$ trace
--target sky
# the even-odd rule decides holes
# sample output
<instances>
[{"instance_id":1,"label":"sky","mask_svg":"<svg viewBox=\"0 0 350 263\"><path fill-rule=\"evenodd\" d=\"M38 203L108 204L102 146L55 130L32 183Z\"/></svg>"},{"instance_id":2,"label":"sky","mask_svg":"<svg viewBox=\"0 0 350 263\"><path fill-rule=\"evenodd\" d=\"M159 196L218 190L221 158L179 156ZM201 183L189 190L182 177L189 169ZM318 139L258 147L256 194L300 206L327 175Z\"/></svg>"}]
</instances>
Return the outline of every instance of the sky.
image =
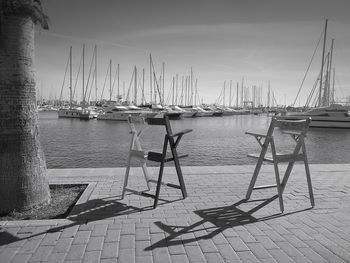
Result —
<instances>
[{"instance_id":1,"label":"sky","mask_svg":"<svg viewBox=\"0 0 350 263\"><path fill-rule=\"evenodd\" d=\"M85 44L85 82L88 75L94 48L97 44L98 99L105 85L104 98L108 98L109 81L104 84L110 60L112 60L112 74L114 79L117 64L121 65L119 94L127 93L135 65L139 73L145 68L145 97L149 102L149 56L152 55L156 74L160 76L164 62L165 76L164 82L166 97L172 86L173 76L179 75L178 87L181 91L181 77L189 76L192 68L193 78L197 80L198 96L206 103L213 103L218 100L225 84L226 89L225 102L229 104L229 87L232 80L232 105L235 104L235 95L237 83L249 87L257 86L261 91L262 102L266 101L268 86L272 89L278 104L292 104L300 87L314 51L324 29L325 19L329 19L326 50L330 50L331 39L334 38L333 64L336 74L335 80L336 98L341 98L350 95L350 17L347 12L350 8L350 1L345 0L204 0L42 0L45 13L50 17L50 29L46 31L38 28L36 32L36 74L39 97L59 99L61 92L64 99L69 99L68 80L64 80L70 45L73 50L73 82L77 81L77 98L82 97L82 73L77 77L83 44ZM320 70L322 45L321 41L303 85L296 105L303 105L314 84ZM115 83L113 97L117 96L117 87ZM95 98L95 90L90 97Z\"/></svg>"}]
</instances>

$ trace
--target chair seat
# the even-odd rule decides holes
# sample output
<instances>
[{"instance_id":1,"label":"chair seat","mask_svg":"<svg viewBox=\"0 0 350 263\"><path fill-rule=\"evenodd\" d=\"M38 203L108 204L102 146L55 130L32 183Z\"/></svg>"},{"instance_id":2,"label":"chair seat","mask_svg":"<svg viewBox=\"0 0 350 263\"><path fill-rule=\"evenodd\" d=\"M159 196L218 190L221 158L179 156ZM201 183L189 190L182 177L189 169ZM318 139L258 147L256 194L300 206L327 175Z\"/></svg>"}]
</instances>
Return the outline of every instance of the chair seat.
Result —
<instances>
[{"instance_id":1,"label":"chair seat","mask_svg":"<svg viewBox=\"0 0 350 263\"><path fill-rule=\"evenodd\" d=\"M274 163L274 162L279 163L295 161L303 161L305 157L303 153L295 155L291 154L276 154L276 156L275 160L274 160L272 155L269 155L267 153L263 159L263 160L267 162ZM260 158L260 154L249 154L246 156L258 159Z\"/></svg>"},{"instance_id":2,"label":"chair seat","mask_svg":"<svg viewBox=\"0 0 350 263\"><path fill-rule=\"evenodd\" d=\"M163 162L161 161L167 162L174 161L174 158L172 157L165 157L163 161L163 157L162 153L154 152L148 152L148 156L147 159L151 161L158 162ZM178 159L183 158L188 156L188 154L184 154L186 155L181 155L177 157Z\"/></svg>"},{"instance_id":3,"label":"chair seat","mask_svg":"<svg viewBox=\"0 0 350 263\"><path fill-rule=\"evenodd\" d=\"M142 150L130 150L130 155L135 158L140 159L147 159L148 154L146 154L148 153Z\"/></svg>"}]
</instances>

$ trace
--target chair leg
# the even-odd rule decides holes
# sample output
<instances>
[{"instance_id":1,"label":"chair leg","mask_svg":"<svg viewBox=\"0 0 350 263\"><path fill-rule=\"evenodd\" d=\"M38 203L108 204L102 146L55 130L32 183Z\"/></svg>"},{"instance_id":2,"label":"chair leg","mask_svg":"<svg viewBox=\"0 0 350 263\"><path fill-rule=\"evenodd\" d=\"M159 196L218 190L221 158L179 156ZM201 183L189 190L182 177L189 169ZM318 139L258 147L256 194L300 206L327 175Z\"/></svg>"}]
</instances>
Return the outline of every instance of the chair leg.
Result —
<instances>
[{"instance_id":1,"label":"chair leg","mask_svg":"<svg viewBox=\"0 0 350 263\"><path fill-rule=\"evenodd\" d=\"M310 172L307 160L307 158L304 162L306 174L308 186L309 193L311 205L313 207L315 206L313 192L311 179ZM305 157L306 159L306 156Z\"/></svg>"},{"instance_id":2,"label":"chair leg","mask_svg":"<svg viewBox=\"0 0 350 263\"><path fill-rule=\"evenodd\" d=\"M122 197L120 198L124 199L126 189L128 182L129 175L130 171L131 156L129 155L128 159L127 166L124 178L124 182L122 192Z\"/></svg>"},{"instance_id":3,"label":"chair leg","mask_svg":"<svg viewBox=\"0 0 350 263\"><path fill-rule=\"evenodd\" d=\"M164 161L162 161L160 165L158 180L157 184L156 191L154 199L154 203L153 208L156 208L157 206L160 192L160 188L161 186L163 173L164 167Z\"/></svg>"},{"instance_id":4,"label":"chair leg","mask_svg":"<svg viewBox=\"0 0 350 263\"><path fill-rule=\"evenodd\" d=\"M249 200L250 198L255 184L259 173L262 165L263 163L262 158L259 158L259 159L256 166L251 179L250 184L247 191L246 195L246 199Z\"/></svg>"},{"instance_id":5,"label":"chair leg","mask_svg":"<svg viewBox=\"0 0 350 263\"><path fill-rule=\"evenodd\" d=\"M279 199L280 209L282 213L284 212L283 195L283 190L281 185L279 172L278 165L275 161L274 163L274 167L276 182L278 195Z\"/></svg>"},{"instance_id":6,"label":"chair leg","mask_svg":"<svg viewBox=\"0 0 350 263\"><path fill-rule=\"evenodd\" d=\"M150 190L150 186L149 181L150 179L147 167L146 162L143 162L142 167L143 172L144 176L147 186L148 191Z\"/></svg>"},{"instance_id":7,"label":"chair leg","mask_svg":"<svg viewBox=\"0 0 350 263\"><path fill-rule=\"evenodd\" d=\"M183 198L184 200L187 196L187 193L183 177L182 172L178 158L178 156L176 151L177 150L172 148L172 152L174 159L175 166L178 178L182 193Z\"/></svg>"}]
</instances>

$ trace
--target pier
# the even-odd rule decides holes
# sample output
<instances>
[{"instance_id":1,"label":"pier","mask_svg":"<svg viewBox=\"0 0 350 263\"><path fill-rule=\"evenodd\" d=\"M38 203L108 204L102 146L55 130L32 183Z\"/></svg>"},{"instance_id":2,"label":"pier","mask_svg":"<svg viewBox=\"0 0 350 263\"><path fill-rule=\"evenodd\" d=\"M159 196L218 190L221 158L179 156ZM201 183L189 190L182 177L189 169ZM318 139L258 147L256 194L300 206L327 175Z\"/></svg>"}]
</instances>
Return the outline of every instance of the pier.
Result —
<instances>
[{"instance_id":1,"label":"pier","mask_svg":"<svg viewBox=\"0 0 350 263\"><path fill-rule=\"evenodd\" d=\"M128 192L124 200L120 199L125 168L102 168L52 169L48 170L50 184L89 184L69 215L66 219L10 221L1 221L0 248L0 262L7 262L151 262L197 262L346 262L350 262L350 164L317 164L310 166L315 199L315 207L311 209L303 166L296 165L284 194L285 212L281 215L277 199L264 206L261 201L245 203L241 202L245 195L254 167L249 165L221 166L183 166L183 173L189 197L183 200L178 189L162 187L159 204L156 209L152 209L153 199ZM141 177L141 168L131 168L129 188L140 190L147 189ZM273 181L273 166L265 165L260 179L267 184ZM261 199L275 195L275 189L254 192L253 199ZM165 167L164 181L176 182L174 167ZM157 168L150 167L151 174L156 178Z\"/></svg>"}]
</instances>

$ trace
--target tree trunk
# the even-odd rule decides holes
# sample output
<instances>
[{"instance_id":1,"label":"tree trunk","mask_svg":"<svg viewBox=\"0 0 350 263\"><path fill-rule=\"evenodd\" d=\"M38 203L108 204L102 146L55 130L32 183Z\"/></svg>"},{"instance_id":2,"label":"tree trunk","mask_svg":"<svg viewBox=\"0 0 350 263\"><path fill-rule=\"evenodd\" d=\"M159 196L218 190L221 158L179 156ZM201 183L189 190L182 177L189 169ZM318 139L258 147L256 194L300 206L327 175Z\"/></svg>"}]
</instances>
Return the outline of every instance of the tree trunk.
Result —
<instances>
[{"instance_id":1,"label":"tree trunk","mask_svg":"<svg viewBox=\"0 0 350 263\"><path fill-rule=\"evenodd\" d=\"M2 32L0 48L0 213L5 214L14 210L19 211L29 209L35 206L50 203L50 198L49 185L46 176L46 166L44 154L39 139L39 132L38 115L36 105L36 97L34 71L34 25L32 19L28 17L16 16L3 16L1 28Z\"/></svg>"}]
</instances>

